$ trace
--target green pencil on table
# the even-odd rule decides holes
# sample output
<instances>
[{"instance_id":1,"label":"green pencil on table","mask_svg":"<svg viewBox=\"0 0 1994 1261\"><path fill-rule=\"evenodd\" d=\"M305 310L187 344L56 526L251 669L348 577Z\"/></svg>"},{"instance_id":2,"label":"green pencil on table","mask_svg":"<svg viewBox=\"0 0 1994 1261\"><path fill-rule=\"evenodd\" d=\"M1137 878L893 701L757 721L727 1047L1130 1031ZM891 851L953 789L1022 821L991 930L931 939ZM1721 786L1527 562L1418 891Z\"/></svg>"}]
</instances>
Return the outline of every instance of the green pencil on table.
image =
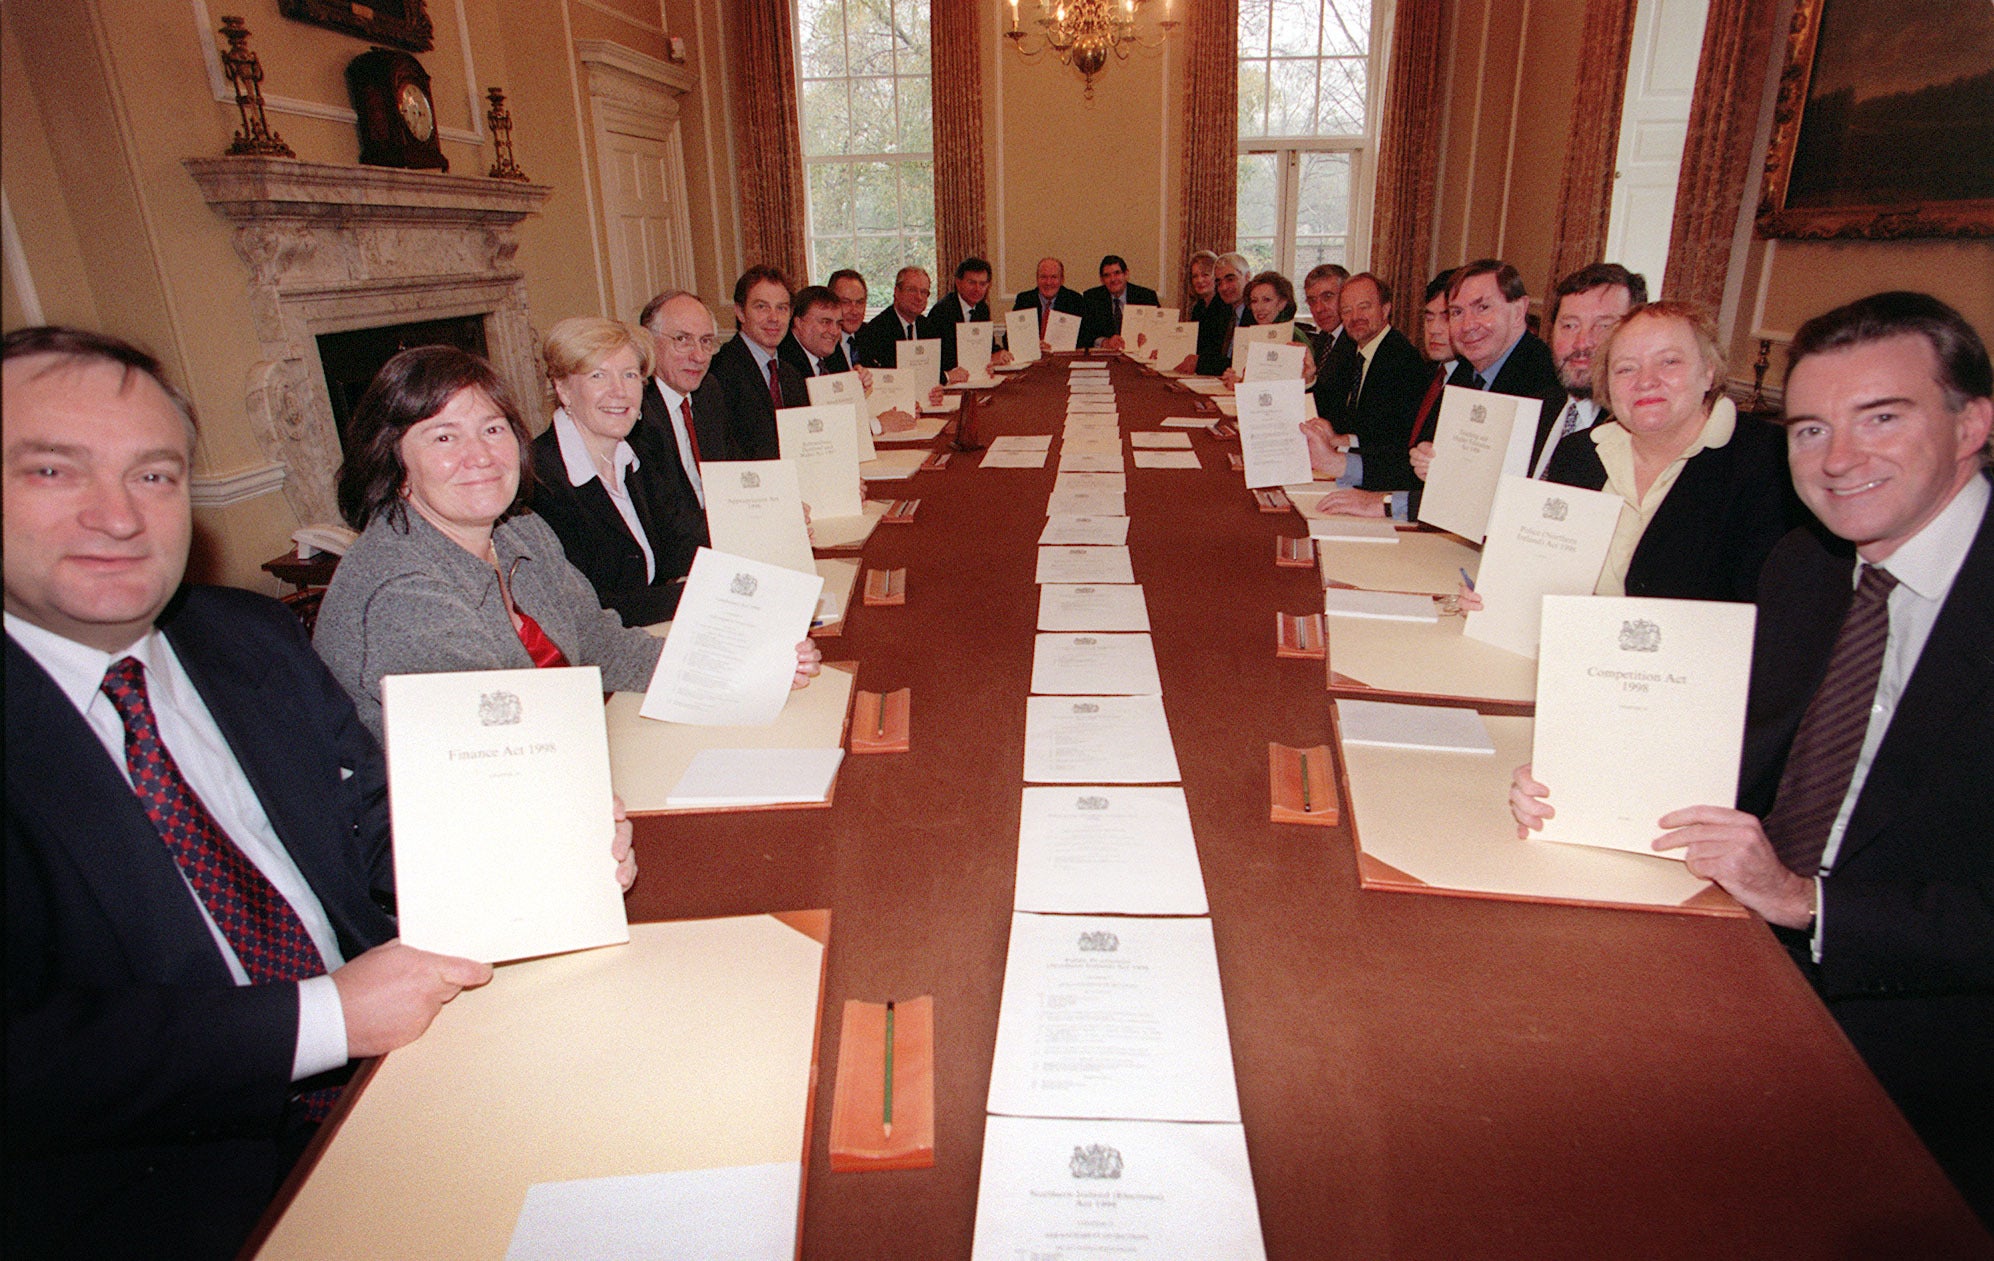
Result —
<instances>
[{"instance_id":1,"label":"green pencil on table","mask_svg":"<svg viewBox=\"0 0 1994 1261\"><path fill-rule=\"evenodd\" d=\"M885 1136L890 1137L893 1128L894 1060L894 1037L895 1003L891 999L886 1003L885 1016L883 1116L883 1130Z\"/></svg>"}]
</instances>

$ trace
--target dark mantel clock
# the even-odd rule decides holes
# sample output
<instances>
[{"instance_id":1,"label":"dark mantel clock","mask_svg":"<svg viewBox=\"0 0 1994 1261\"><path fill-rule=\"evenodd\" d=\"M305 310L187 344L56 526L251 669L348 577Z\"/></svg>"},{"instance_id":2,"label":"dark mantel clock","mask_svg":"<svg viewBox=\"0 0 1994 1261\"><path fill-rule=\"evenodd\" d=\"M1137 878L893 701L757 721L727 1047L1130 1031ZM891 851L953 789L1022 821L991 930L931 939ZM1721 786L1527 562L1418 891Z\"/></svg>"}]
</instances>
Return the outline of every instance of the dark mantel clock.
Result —
<instances>
[{"instance_id":1,"label":"dark mantel clock","mask_svg":"<svg viewBox=\"0 0 1994 1261\"><path fill-rule=\"evenodd\" d=\"M361 163L399 168L448 170L448 161L441 153L429 77L417 60L405 52L376 47L351 61L345 71L358 120Z\"/></svg>"}]
</instances>

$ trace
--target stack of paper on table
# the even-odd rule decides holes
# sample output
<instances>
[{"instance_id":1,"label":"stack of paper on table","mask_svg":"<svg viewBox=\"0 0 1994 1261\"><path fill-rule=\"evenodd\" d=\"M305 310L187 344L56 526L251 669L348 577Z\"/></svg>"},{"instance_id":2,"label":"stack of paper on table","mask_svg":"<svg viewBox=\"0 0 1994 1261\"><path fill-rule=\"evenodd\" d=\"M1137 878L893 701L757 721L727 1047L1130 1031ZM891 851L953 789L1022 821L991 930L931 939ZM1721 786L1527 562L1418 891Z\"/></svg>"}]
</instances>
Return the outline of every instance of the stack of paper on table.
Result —
<instances>
[{"instance_id":1,"label":"stack of paper on table","mask_svg":"<svg viewBox=\"0 0 1994 1261\"><path fill-rule=\"evenodd\" d=\"M880 452L871 460L866 461L860 465L860 476L866 480L903 480L911 477L929 457L929 452L918 450L894 450Z\"/></svg>"},{"instance_id":2,"label":"stack of paper on table","mask_svg":"<svg viewBox=\"0 0 1994 1261\"><path fill-rule=\"evenodd\" d=\"M1150 627L1143 590L1140 584L1042 584L1041 588L1037 627L1038 631L1096 631L1119 632L1148 631Z\"/></svg>"},{"instance_id":3,"label":"stack of paper on table","mask_svg":"<svg viewBox=\"0 0 1994 1261\"><path fill-rule=\"evenodd\" d=\"M1214 421L1209 417L1169 417L1159 422L1162 427L1168 429L1207 429Z\"/></svg>"},{"instance_id":4,"label":"stack of paper on table","mask_svg":"<svg viewBox=\"0 0 1994 1261\"><path fill-rule=\"evenodd\" d=\"M1439 614L1434 598L1427 594L1363 590L1356 588L1331 587L1324 590L1324 612L1331 617L1369 618L1428 624L1435 622Z\"/></svg>"},{"instance_id":5,"label":"stack of paper on table","mask_svg":"<svg viewBox=\"0 0 1994 1261\"><path fill-rule=\"evenodd\" d=\"M1168 449L1189 450L1192 445L1188 434L1153 432L1133 432L1129 436L1130 445L1137 449Z\"/></svg>"},{"instance_id":6,"label":"stack of paper on table","mask_svg":"<svg viewBox=\"0 0 1994 1261\"><path fill-rule=\"evenodd\" d=\"M1106 583L1132 583L1134 579L1129 550L1126 546L1092 546L1070 547L1038 547L1035 581L1039 583L1099 584Z\"/></svg>"},{"instance_id":7,"label":"stack of paper on table","mask_svg":"<svg viewBox=\"0 0 1994 1261\"><path fill-rule=\"evenodd\" d=\"M1064 914L1205 915L1209 908L1184 793L1180 787L1042 787L1025 787L1021 812L1015 910Z\"/></svg>"},{"instance_id":8,"label":"stack of paper on table","mask_svg":"<svg viewBox=\"0 0 1994 1261\"><path fill-rule=\"evenodd\" d=\"M1199 457L1193 451L1172 451L1143 449L1134 451L1132 458L1135 467L1147 469L1163 469L1194 470L1202 467Z\"/></svg>"},{"instance_id":9,"label":"stack of paper on table","mask_svg":"<svg viewBox=\"0 0 1994 1261\"><path fill-rule=\"evenodd\" d=\"M422 1037L385 1057L258 1255L271 1261L398 1257L469 1258L521 1257L642 1256L662 1239L681 1254L788 1258L795 1250L828 922L822 913L804 912L787 923L768 916L633 925L628 945L503 966L489 985L457 995ZM645 1065L669 1065L669 1072L631 1071Z\"/></svg>"},{"instance_id":10,"label":"stack of paper on table","mask_svg":"<svg viewBox=\"0 0 1994 1261\"><path fill-rule=\"evenodd\" d=\"M1147 632L1107 633L1090 631L1079 633L1039 633L1036 637L1031 686L1032 693L1046 695L1160 695L1161 688L1151 636Z\"/></svg>"},{"instance_id":11,"label":"stack of paper on table","mask_svg":"<svg viewBox=\"0 0 1994 1261\"><path fill-rule=\"evenodd\" d=\"M642 695L616 692L606 706L612 782L631 815L673 812L668 797L699 753L708 750L748 749L771 750L838 750L843 744L855 682L851 667L827 664L808 687L792 692L775 722L757 726L696 726L652 720L641 716Z\"/></svg>"},{"instance_id":12,"label":"stack of paper on table","mask_svg":"<svg viewBox=\"0 0 1994 1261\"><path fill-rule=\"evenodd\" d=\"M1343 745L1353 832L1359 851L1360 881L1365 888L1456 894L1538 901L1688 910L1742 916L1743 910L1713 885L1690 875L1683 863L1656 856L1518 838L1507 802L1513 768L1531 759L1531 719L1483 717L1495 747L1494 756Z\"/></svg>"},{"instance_id":13,"label":"stack of paper on table","mask_svg":"<svg viewBox=\"0 0 1994 1261\"><path fill-rule=\"evenodd\" d=\"M868 500L863 502L861 515L854 517L830 517L813 515L809 525L809 534L813 548L819 550L846 550L861 547L891 506L889 501Z\"/></svg>"},{"instance_id":14,"label":"stack of paper on table","mask_svg":"<svg viewBox=\"0 0 1994 1261\"><path fill-rule=\"evenodd\" d=\"M1468 703L1529 704L1536 695L1536 661L1465 637L1460 617L1446 617L1422 624L1376 618L1335 616L1326 619L1325 630L1329 690L1344 695L1352 688L1415 697L1441 697Z\"/></svg>"},{"instance_id":15,"label":"stack of paper on table","mask_svg":"<svg viewBox=\"0 0 1994 1261\"><path fill-rule=\"evenodd\" d=\"M1236 417L1238 413L1238 400L1234 397L1219 397L1212 399L1213 403L1220 415L1228 417Z\"/></svg>"},{"instance_id":16,"label":"stack of paper on table","mask_svg":"<svg viewBox=\"0 0 1994 1261\"><path fill-rule=\"evenodd\" d=\"M815 570L823 583L811 622L811 630L840 627L848 612L860 565L858 560L826 559L815 560Z\"/></svg>"},{"instance_id":17,"label":"stack of paper on table","mask_svg":"<svg viewBox=\"0 0 1994 1261\"><path fill-rule=\"evenodd\" d=\"M1397 546L1379 546L1373 543L1316 539L1318 569L1324 583L1339 583L1372 590L1414 592L1442 595L1457 595L1463 568L1474 577L1480 564L1480 551L1447 534L1403 531Z\"/></svg>"},{"instance_id":18,"label":"stack of paper on table","mask_svg":"<svg viewBox=\"0 0 1994 1261\"><path fill-rule=\"evenodd\" d=\"M1185 388L1195 393L1211 396L1231 394L1234 388L1218 378L1208 377L1187 377L1180 382Z\"/></svg>"},{"instance_id":19,"label":"stack of paper on table","mask_svg":"<svg viewBox=\"0 0 1994 1261\"><path fill-rule=\"evenodd\" d=\"M1412 705L1343 698L1336 701L1343 744L1470 754L1493 755L1496 749L1482 716L1473 709L1426 705Z\"/></svg>"},{"instance_id":20,"label":"stack of paper on table","mask_svg":"<svg viewBox=\"0 0 1994 1261\"><path fill-rule=\"evenodd\" d=\"M667 796L667 808L681 810L720 810L828 803L843 754L843 749L708 749L698 752Z\"/></svg>"},{"instance_id":21,"label":"stack of paper on table","mask_svg":"<svg viewBox=\"0 0 1994 1261\"><path fill-rule=\"evenodd\" d=\"M1300 513L1308 521L1310 538L1339 542L1364 542L1393 545L1399 542L1401 532L1393 521L1340 516L1311 515L1307 510ZM1289 493L1290 503L1295 503L1299 511L1303 506L1303 502L1321 494L1318 488L1313 496L1305 492L1298 498L1296 494Z\"/></svg>"},{"instance_id":22,"label":"stack of paper on table","mask_svg":"<svg viewBox=\"0 0 1994 1261\"><path fill-rule=\"evenodd\" d=\"M1024 780L1033 783L1121 783L1144 784L1175 783L1181 778L1161 699L1154 696L1028 696Z\"/></svg>"}]
</instances>

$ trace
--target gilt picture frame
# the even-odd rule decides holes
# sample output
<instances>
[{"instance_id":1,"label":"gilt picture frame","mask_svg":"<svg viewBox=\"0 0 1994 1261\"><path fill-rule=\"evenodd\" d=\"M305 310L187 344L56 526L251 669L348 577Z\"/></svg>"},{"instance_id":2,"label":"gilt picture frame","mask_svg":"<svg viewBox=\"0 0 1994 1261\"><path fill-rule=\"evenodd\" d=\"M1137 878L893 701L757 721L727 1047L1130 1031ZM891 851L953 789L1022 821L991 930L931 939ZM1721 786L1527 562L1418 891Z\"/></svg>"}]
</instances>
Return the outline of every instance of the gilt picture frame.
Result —
<instances>
[{"instance_id":1,"label":"gilt picture frame","mask_svg":"<svg viewBox=\"0 0 1994 1261\"><path fill-rule=\"evenodd\" d=\"M433 49L433 26L427 11L427 0L373 0L369 3L360 3L356 0L278 0L279 10L285 17L358 36L374 43L417 53Z\"/></svg>"}]
</instances>

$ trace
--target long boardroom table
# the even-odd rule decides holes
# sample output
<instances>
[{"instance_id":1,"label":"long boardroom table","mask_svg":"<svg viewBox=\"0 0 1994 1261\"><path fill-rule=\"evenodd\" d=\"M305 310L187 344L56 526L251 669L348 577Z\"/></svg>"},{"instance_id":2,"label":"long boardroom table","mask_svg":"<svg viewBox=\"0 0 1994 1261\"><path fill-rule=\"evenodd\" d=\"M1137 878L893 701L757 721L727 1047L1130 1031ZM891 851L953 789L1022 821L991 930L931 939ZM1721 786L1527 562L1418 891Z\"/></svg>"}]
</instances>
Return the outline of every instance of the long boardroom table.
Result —
<instances>
[{"instance_id":1,"label":"long boardroom table","mask_svg":"<svg viewBox=\"0 0 1994 1261\"><path fill-rule=\"evenodd\" d=\"M1274 565L1275 537L1306 533L1298 516L1259 513L1217 438L1192 430L1199 471L1127 469L1130 550L1149 607L1164 696L1209 895L1248 1149L1269 1257L1991 1255L1990 1242L1764 926L1757 921L1361 890L1348 830L1269 823L1267 741L1303 746L1332 742L1322 663L1275 657L1274 613L1320 611L1317 572ZM873 492L921 499L914 524L880 526L862 551L866 567L906 567L904 607L854 607L826 659L857 661L863 690L912 689L911 752L846 758L831 808L654 818L638 823L642 876L628 903L636 921L823 907L833 912L803 1238L805 1257L968 1257L1010 916L1036 608L1035 547L1059 452L1041 470L981 470L973 453ZM833 1174L825 1152L843 1002L934 995L937 1164L930 1170ZM1064 365L1040 364L968 402L977 436L1058 432L1066 395ZM1197 413L1195 396L1123 360L1112 367L1124 430Z\"/></svg>"}]
</instances>

